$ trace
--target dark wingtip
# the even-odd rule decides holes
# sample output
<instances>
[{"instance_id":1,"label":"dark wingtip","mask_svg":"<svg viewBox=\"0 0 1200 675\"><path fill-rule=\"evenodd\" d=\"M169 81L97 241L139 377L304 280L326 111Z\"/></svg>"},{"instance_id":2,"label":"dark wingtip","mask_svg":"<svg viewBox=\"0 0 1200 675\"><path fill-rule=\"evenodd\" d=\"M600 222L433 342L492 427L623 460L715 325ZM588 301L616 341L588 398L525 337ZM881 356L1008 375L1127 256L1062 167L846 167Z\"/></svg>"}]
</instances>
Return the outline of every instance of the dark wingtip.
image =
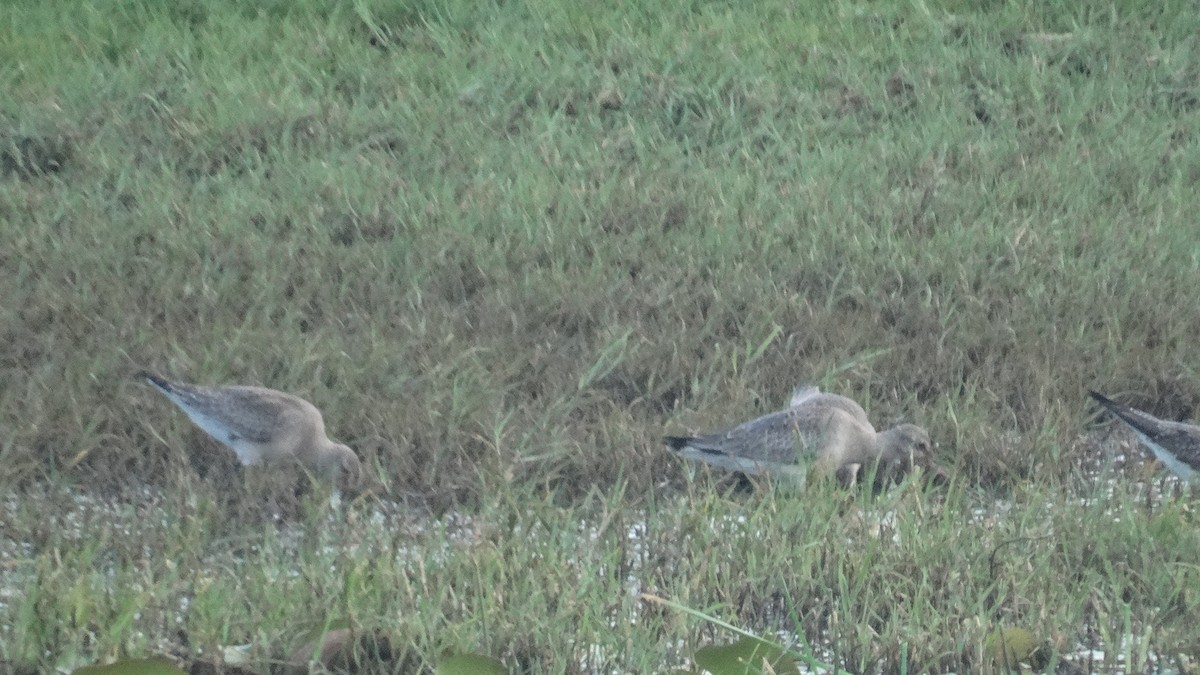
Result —
<instances>
[{"instance_id":1,"label":"dark wingtip","mask_svg":"<svg viewBox=\"0 0 1200 675\"><path fill-rule=\"evenodd\" d=\"M153 385L163 390L170 390L170 384L168 381L152 372L144 370L138 372L136 376L137 378L144 379Z\"/></svg>"},{"instance_id":2,"label":"dark wingtip","mask_svg":"<svg viewBox=\"0 0 1200 675\"><path fill-rule=\"evenodd\" d=\"M690 444L694 439L690 437L684 437L666 436L661 439L669 448L675 451L679 451L682 450Z\"/></svg>"},{"instance_id":3,"label":"dark wingtip","mask_svg":"<svg viewBox=\"0 0 1200 675\"><path fill-rule=\"evenodd\" d=\"M1103 395L1093 390L1089 390L1089 396L1102 406L1112 412L1118 414L1124 409L1124 407Z\"/></svg>"}]
</instances>

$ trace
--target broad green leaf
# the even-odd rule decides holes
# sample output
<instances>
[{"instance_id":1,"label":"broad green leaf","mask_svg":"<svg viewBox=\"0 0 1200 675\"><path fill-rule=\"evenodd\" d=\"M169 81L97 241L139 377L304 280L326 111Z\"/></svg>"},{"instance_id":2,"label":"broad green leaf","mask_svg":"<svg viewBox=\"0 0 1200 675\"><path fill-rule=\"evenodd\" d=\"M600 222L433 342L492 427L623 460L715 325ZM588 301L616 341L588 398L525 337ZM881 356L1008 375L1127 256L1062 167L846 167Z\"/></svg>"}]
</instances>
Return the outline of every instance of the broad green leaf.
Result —
<instances>
[{"instance_id":1,"label":"broad green leaf","mask_svg":"<svg viewBox=\"0 0 1200 675\"><path fill-rule=\"evenodd\" d=\"M999 668L1016 670L1021 662L1031 664L1038 659L1040 644L1031 631L1020 627L1004 627L991 632L985 644L985 657L990 660L993 666Z\"/></svg>"},{"instance_id":2,"label":"broad green leaf","mask_svg":"<svg viewBox=\"0 0 1200 675\"><path fill-rule=\"evenodd\" d=\"M800 675L800 671L795 661L781 647L761 639L744 637L731 645L705 647L697 651L693 658L697 665L715 675L782 675L789 674Z\"/></svg>"}]
</instances>

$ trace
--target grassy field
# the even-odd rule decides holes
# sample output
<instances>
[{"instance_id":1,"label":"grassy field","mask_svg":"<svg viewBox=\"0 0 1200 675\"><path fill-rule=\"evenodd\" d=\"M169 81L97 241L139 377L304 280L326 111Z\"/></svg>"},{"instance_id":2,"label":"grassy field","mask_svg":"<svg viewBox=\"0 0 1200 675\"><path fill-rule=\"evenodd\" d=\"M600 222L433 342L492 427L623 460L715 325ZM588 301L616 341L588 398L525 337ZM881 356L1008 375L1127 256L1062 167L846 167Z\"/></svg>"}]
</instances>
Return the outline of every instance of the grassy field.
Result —
<instances>
[{"instance_id":1,"label":"grassy field","mask_svg":"<svg viewBox=\"0 0 1200 675\"><path fill-rule=\"evenodd\" d=\"M1174 420L1197 414L1200 319L1200 11L1193 2L576 2L115 0L111 2L12 2L0 9L0 673L49 672L123 656L171 654L207 673L231 645L249 645L244 670L270 672L313 631L343 621L388 633L390 652L367 658L359 672L428 672L445 651L488 653L518 673L648 673L688 667L696 649L737 639L728 629L642 595L653 595L791 646L848 672L974 672L990 666L988 636L1006 626L1029 630L1042 644L1038 666L1061 672L1195 672L1200 662L1200 546L1194 496L1153 471L1127 436L1097 425L1088 387ZM911 482L876 497L818 484L800 496L685 467L659 444L661 434L708 430L778 408L802 380L860 400L879 428L907 420L928 428L953 481L942 491ZM194 382L259 384L303 395L323 410L331 435L355 448L384 490L350 505L333 526L318 494L292 496L289 477L236 471L230 458L133 374L144 367Z\"/></svg>"}]
</instances>

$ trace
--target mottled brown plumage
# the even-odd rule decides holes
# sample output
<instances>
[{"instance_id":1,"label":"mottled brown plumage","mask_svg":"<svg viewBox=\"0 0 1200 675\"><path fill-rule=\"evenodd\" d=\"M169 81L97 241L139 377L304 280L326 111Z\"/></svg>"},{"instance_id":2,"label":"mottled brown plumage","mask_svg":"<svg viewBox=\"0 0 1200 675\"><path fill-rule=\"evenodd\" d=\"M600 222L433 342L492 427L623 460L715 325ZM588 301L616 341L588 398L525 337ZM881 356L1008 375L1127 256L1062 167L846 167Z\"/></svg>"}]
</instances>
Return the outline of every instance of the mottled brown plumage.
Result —
<instances>
[{"instance_id":1,"label":"mottled brown plumage","mask_svg":"<svg viewBox=\"0 0 1200 675\"><path fill-rule=\"evenodd\" d=\"M193 422L215 439L234 450L241 462L246 465L295 461L330 480L338 489L354 489L362 482L362 467L351 448L328 439L320 411L308 401L293 395L267 388L248 386L203 386L169 381L151 373L141 373L143 377L186 413Z\"/></svg>"},{"instance_id":2,"label":"mottled brown plumage","mask_svg":"<svg viewBox=\"0 0 1200 675\"><path fill-rule=\"evenodd\" d=\"M918 426L906 423L877 434L862 407L850 399L839 395L820 392L815 386L795 390L788 408L718 432L691 437L667 437L663 440L672 450L689 459L752 475L769 472L802 482L811 469L841 475L853 475L859 466L878 466L880 472L897 475L908 473L915 465L927 466L930 460L930 441L927 433Z\"/></svg>"}]
</instances>

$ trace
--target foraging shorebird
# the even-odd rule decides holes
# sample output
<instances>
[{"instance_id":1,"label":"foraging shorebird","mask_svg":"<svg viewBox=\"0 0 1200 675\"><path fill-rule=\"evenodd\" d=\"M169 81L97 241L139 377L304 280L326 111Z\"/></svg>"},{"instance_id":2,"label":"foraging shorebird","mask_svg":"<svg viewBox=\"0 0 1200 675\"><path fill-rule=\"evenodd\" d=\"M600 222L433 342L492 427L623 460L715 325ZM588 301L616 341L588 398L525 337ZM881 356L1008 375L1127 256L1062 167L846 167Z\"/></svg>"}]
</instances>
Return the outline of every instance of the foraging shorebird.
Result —
<instances>
[{"instance_id":1,"label":"foraging shorebird","mask_svg":"<svg viewBox=\"0 0 1200 675\"><path fill-rule=\"evenodd\" d=\"M798 387L793 393L787 409L766 415L731 428L695 437L664 437L664 442L674 451L688 459L751 475L770 472L803 485L810 467L824 473L833 473L843 482L852 482L860 467L877 467L877 476L902 476L916 466L928 467L931 457L930 437L922 428L912 424L905 424L877 433L861 406L847 397L822 392L816 387Z\"/></svg>"},{"instance_id":2,"label":"foraging shorebird","mask_svg":"<svg viewBox=\"0 0 1200 675\"><path fill-rule=\"evenodd\" d=\"M1160 461L1185 482L1191 482L1200 470L1200 427L1184 423L1162 420L1144 412L1117 403L1094 391L1090 391L1090 396L1129 427Z\"/></svg>"},{"instance_id":3,"label":"foraging shorebird","mask_svg":"<svg viewBox=\"0 0 1200 675\"><path fill-rule=\"evenodd\" d=\"M348 446L327 439L321 412L308 401L293 395L270 389L250 386L202 386L170 381L148 372L142 372L143 377L186 413L193 422L215 439L232 449L243 465L295 461L330 480L337 489L356 489L364 476L359 459Z\"/></svg>"}]
</instances>

